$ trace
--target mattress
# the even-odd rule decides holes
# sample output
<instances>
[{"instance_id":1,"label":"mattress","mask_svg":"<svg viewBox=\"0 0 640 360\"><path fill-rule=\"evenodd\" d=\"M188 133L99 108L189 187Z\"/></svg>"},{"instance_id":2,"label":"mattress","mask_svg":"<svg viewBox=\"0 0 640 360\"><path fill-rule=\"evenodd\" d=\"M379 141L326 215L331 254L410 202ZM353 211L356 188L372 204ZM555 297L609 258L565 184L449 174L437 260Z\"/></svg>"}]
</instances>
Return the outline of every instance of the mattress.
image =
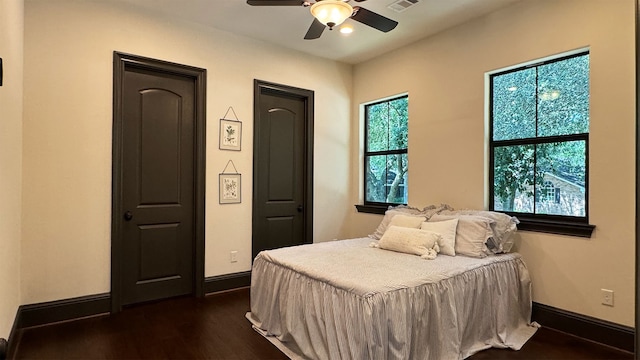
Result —
<instances>
[{"instance_id":1,"label":"mattress","mask_svg":"<svg viewBox=\"0 0 640 360\"><path fill-rule=\"evenodd\" d=\"M314 359L463 359L478 351L491 347L519 349L538 329L531 324L531 284L528 272L520 254L514 253L491 256L481 259L459 256L439 255L435 260L426 260L416 256L369 247L372 239L360 238L284 248L260 252L254 260L251 285L251 311L247 316L257 329L276 340L300 357Z\"/></svg>"}]
</instances>

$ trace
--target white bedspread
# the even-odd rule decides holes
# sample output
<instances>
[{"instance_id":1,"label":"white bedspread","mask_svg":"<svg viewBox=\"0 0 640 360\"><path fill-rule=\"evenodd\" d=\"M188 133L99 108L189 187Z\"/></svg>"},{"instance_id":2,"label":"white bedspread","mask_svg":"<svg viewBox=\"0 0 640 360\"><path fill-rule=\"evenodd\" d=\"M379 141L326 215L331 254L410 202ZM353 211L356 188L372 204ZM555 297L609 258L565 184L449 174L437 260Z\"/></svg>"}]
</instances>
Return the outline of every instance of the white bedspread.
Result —
<instances>
[{"instance_id":1,"label":"white bedspread","mask_svg":"<svg viewBox=\"0 0 640 360\"><path fill-rule=\"evenodd\" d=\"M371 239L363 238L285 248L261 252L253 262L250 319L254 325L304 357L319 359L462 359L489 347L508 347L518 350L535 332L536 328L529 325L531 313L530 278L520 255L514 253L478 259L461 256L453 257L442 255L433 260L426 260L421 257L368 247Z\"/></svg>"}]
</instances>

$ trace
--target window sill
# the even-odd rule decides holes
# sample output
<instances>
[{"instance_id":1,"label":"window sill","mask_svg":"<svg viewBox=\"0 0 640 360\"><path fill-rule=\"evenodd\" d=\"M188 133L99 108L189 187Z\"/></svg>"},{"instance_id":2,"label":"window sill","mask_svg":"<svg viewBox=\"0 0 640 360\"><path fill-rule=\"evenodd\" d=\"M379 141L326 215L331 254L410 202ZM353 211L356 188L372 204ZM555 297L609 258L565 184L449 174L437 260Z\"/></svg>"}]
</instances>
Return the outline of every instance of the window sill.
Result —
<instances>
[{"instance_id":1,"label":"window sill","mask_svg":"<svg viewBox=\"0 0 640 360\"><path fill-rule=\"evenodd\" d=\"M547 233L561 235L575 236L579 237L590 238L595 228L595 225L584 223L579 223L567 221L556 220L524 218L523 219L522 214L513 214L519 219L520 223L517 227L521 231L527 231ZM357 204L355 206L358 212L361 213L377 214L384 215L389 205L361 205Z\"/></svg>"},{"instance_id":2,"label":"window sill","mask_svg":"<svg viewBox=\"0 0 640 360\"><path fill-rule=\"evenodd\" d=\"M521 223L517 226L520 231L529 231L563 235L576 236L581 237L590 238L595 228L595 225L584 223L579 223L562 221L550 220L530 219L518 217Z\"/></svg>"},{"instance_id":3,"label":"window sill","mask_svg":"<svg viewBox=\"0 0 640 360\"><path fill-rule=\"evenodd\" d=\"M355 206L358 212L361 213L377 214L384 215L387 209L388 209L388 205L357 205L359 204L355 205Z\"/></svg>"}]
</instances>

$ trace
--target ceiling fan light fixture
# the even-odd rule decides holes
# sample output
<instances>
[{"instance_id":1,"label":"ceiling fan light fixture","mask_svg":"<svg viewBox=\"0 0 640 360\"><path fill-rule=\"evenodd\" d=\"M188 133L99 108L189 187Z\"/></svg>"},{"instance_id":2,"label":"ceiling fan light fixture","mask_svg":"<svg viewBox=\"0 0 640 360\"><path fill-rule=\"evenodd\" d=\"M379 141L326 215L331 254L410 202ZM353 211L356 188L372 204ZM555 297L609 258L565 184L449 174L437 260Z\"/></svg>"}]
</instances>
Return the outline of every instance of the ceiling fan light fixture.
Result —
<instances>
[{"instance_id":1,"label":"ceiling fan light fixture","mask_svg":"<svg viewBox=\"0 0 640 360\"><path fill-rule=\"evenodd\" d=\"M353 15L353 8L347 3L342 0L322 0L316 2L311 6L310 11L315 18L323 24L327 26L331 29L335 26L339 25Z\"/></svg>"}]
</instances>

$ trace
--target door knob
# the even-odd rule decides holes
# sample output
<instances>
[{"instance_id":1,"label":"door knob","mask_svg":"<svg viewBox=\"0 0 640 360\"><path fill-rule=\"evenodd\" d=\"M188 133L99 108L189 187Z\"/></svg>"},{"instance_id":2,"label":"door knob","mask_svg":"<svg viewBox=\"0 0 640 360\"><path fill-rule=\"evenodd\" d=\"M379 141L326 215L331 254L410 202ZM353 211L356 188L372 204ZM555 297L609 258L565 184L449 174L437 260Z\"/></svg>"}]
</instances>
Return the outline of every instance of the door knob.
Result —
<instances>
[{"instance_id":1,"label":"door knob","mask_svg":"<svg viewBox=\"0 0 640 360\"><path fill-rule=\"evenodd\" d=\"M297 211L301 213L302 211L303 213L303 207L304 206L300 205L297 207Z\"/></svg>"},{"instance_id":2,"label":"door knob","mask_svg":"<svg viewBox=\"0 0 640 360\"><path fill-rule=\"evenodd\" d=\"M124 215L124 218L126 221L130 221L133 217L133 215L131 211L126 211Z\"/></svg>"}]
</instances>

